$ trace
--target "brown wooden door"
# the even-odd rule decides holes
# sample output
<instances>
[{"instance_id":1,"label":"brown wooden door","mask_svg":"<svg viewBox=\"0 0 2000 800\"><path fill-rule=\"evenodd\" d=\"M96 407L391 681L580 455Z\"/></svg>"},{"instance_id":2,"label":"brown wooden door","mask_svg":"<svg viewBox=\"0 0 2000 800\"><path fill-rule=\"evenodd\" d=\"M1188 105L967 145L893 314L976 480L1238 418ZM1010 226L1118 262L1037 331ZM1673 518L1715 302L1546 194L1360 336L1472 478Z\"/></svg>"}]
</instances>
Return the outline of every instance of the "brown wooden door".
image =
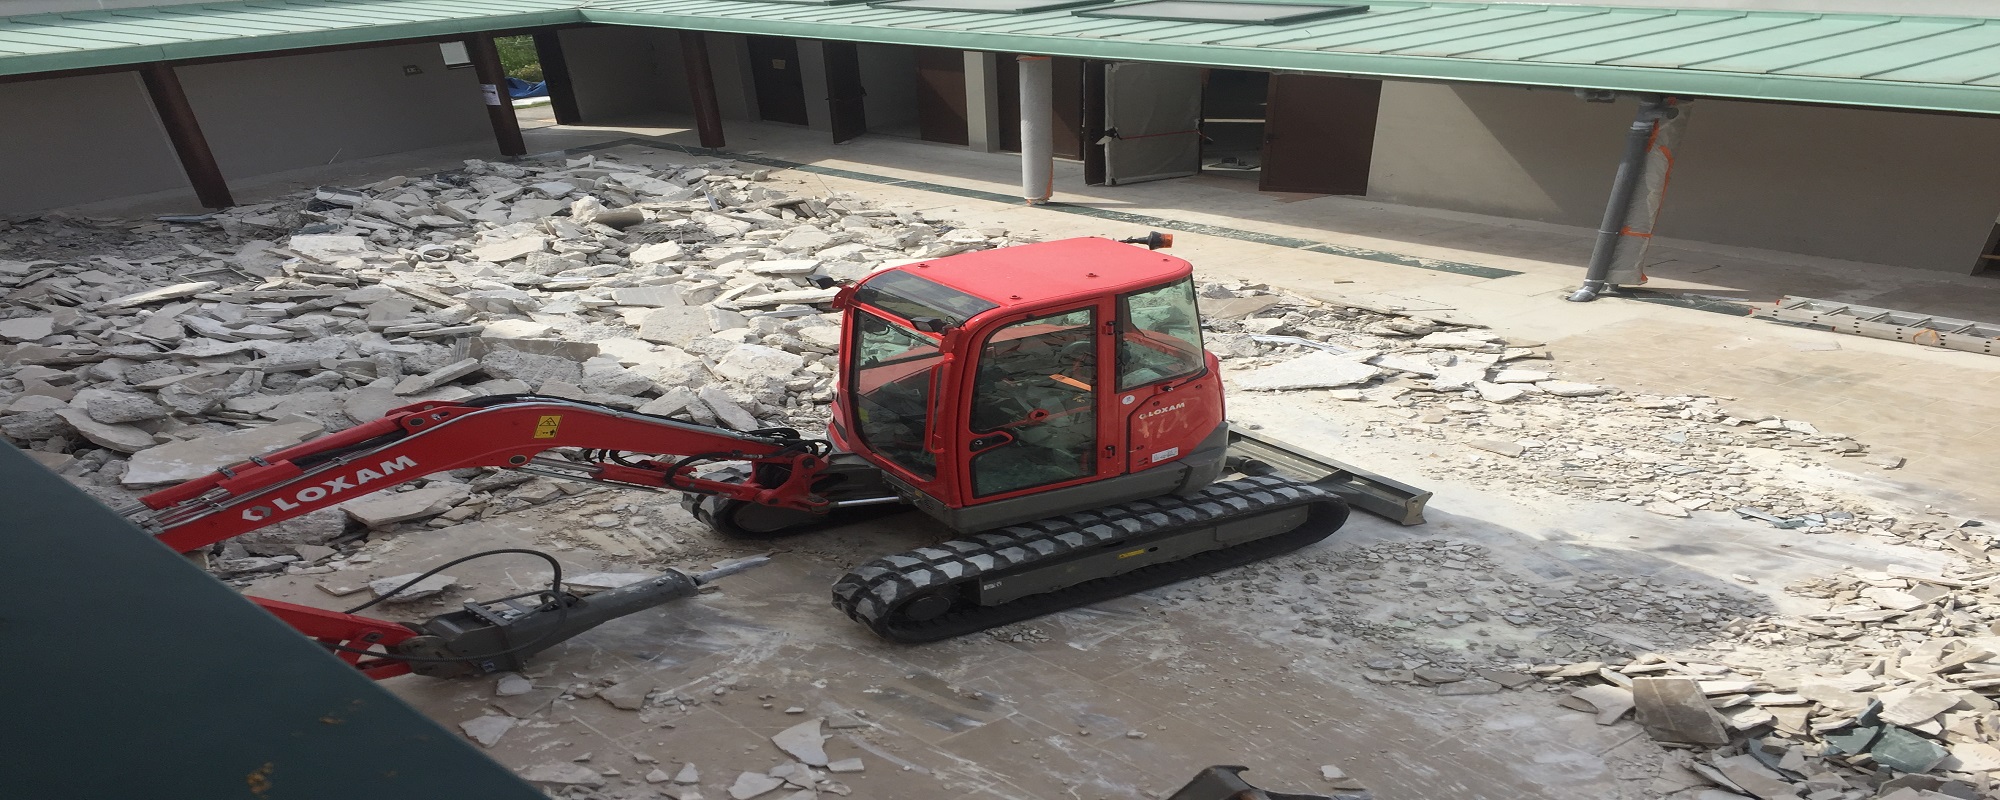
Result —
<instances>
[{"instance_id":1,"label":"brown wooden door","mask_svg":"<svg viewBox=\"0 0 2000 800\"><path fill-rule=\"evenodd\" d=\"M1082 159L1084 155L1085 128L1083 106L1084 60L1068 57L1052 57L1053 154L1058 158ZM1000 149L1009 152L1020 152L1019 68L1014 54L998 53L996 76L1000 126Z\"/></svg>"},{"instance_id":2,"label":"brown wooden door","mask_svg":"<svg viewBox=\"0 0 2000 800\"><path fill-rule=\"evenodd\" d=\"M803 77L799 62L796 41L788 38L757 36L749 36L748 41L754 83L760 119L807 126L808 120Z\"/></svg>"},{"instance_id":3,"label":"brown wooden door","mask_svg":"<svg viewBox=\"0 0 2000 800\"><path fill-rule=\"evenodd\" d=\"M916 52L917 70L917 104L920 138L927 141L961 145L969 144L969 125L965 76L965 57L963 51L937 48L918 48Z\"/></svg>"},{"instance_id":4,"label":"brown wooden door","mask_svg":"<svg viewBox=\"0 0 2000 800\"><path fill-rule=\"evenodd\" d=\"M1260 190L1344 195L1366 195L1381 91L1381 81L1316 75L1274 74L1269 91L1260 180Z\"/></svg>"},{"instance_id":5,"label":"brown wooden door","mask_svg":"<svg viewBox=\"0 0 2000 800\"><path fill-rule=\"evenodd\" d=\"M864 101L865 90L863 86L856 43L849 41L826 41L822 43L825 63L832 138L836 144L856 138L867 131Z\"/></svg>"}]
</instances>

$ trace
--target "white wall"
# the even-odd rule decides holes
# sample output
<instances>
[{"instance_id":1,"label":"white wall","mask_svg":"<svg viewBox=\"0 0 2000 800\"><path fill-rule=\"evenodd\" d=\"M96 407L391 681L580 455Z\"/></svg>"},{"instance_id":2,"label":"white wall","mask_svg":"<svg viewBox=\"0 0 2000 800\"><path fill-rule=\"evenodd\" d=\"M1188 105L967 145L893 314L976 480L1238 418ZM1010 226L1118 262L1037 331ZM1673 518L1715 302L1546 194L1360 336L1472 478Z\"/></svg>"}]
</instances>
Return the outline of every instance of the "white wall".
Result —
<instances>
[{"instance_id":1,"label":"white wall","mask_svg":"<svg viewBox=\"0 0 2000 800\"><path fill-rule=\"evenodd\" d=\"M1958 273L1970 273L2000 205L2000 119L1706 100L1694 104L1657 231L1663 237L1762 248ZM1591 104L1561 92L1500 87L1384 82L1369 197L1394 202L1595 228L1601 217L1634 103Z\"/></svg>"},{"instance_id":2,"label":"white wall","mask_svg":"<svg viewBox=\"0 0 2000 800\"><path fill-rule=\"evenodd\" d=\"M435 43L396 46L179 67L181 82L225 177L236 178L467 141L492 140L493 133L472 69L447 69ZM422 74L404 75L408 65L418 66Z\"/></svg>"},{"instance_id":3,"label":"white wall","mask_svg":"<svg viewBox=\"0 0 2000 800\"><path fill-rule=\"evenodd\" d=\"M127 72L0 84L0 109L34 110L30 113L0 113L0 172L0 217L128 195L187 188L188 182L137 73Z\"/></svg>"},{"instance_id":4,"label":"white wall","mask_svg":"<svg viewBox=\"0 0 2000 800\"><path fill-rule=\"evenodd\" d=\"M913 136L918 134L918 87L916 49L908 46L860 44L857 49L862 84L866 93L863 104L869 130Z\"/></svg>"}]
</instances>

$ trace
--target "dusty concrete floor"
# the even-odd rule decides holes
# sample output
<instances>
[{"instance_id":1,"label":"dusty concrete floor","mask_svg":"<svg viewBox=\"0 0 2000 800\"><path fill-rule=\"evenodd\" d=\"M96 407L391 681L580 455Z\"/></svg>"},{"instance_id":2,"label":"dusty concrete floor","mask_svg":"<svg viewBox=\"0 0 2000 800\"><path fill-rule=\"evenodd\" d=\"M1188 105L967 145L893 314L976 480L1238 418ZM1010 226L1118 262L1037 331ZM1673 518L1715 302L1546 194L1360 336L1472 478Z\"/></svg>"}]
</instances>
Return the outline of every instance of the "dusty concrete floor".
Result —
<instances>
[{"instance_id":1,"label":"dusty concrete floor","mask_svg":"<svg viewBox=\"0 0 2000 800\"><path fill-rule=\"evenodd\" d=\"M860 711L865 727L834 732L829 755L864 757L868 771L840 777L861 797L1133 798L1162 796L1206 763L1249 764L1259 782L1276 789L1325 790L1318 766L1336 764L1384 798L1633 798L1662 796L1652 781L1663 753L1629 721L1601 727L1534 688L1485 696L1439 697L1429 688L1377 685L1360 679L1365 660L1421 649L1458 649L1482 627L1330 641L1294 633L1302 614L1285 606L1313 556L1427 538L1482 545L1508 568L1497 580L1559 588L1592 578L1650 577L1675 585L1716 587L1729 574L1750 574L1766 589L1842 567L1935 566L1941 556L1843 534L1811 536L1713 514L1673 521L1620 505L1510 495L1426 476L1421 465L1432 442L1363 438L1366 418L1319 402L1267 396L1237 400L1237 418L1285 428L1287 438L1437 490L1428 525L1405 528L1363 514L1316 547L1218 579L1272 584L1268 602L1170 602L1188 583L1012 627L1040 634L1021 643L979 635L921 647L884 644L842 617L828 605L827 586L858 560L927 543L942 532L914 513L776 543L774 564L731 578L702 598L612 623L539 657L531 675L544 687L575 686L610 676L679 692L700 703L684 711L619 711L600 699L556 700L536 720L510 731L490 753L512 768L564 762L589 752L591 767L636 778L653 767L636 756L699 766L708 798L719 796L739 771L763 771L786 760L766 738L801 719L783 710L802 706L810 716ZM381 561L383 575L422 569L476 549L510 546L552 547L571 569L648 569L664 562L692 567L764 549L716 540L665 500L606 491L497 520L403 535ZM388 682L389 689L448 726L493 712L492 681L405 677ZM575 534L580 521L620 507L653 520L646 531L677 541L681 552L611 556ZM494 559L452 569L462 582L493 595L532 587L547 576L531 566ZM1380 600L1417 609L1448 604L1465 590L1432 578L1424 588L1389 587ZM315 605L340 605L300 576L262 582L256 592Z\"/></svg>"},{"instance_id":2,"label":"dusty concrete floor","mask_svg":"<svg viewBox=\"0 0 2000 800\"><path fill-rule=\"evenodd\" d=\"M675 689L699 701L684 713L639 715L596 700L554 701L538 720L508 733L491 753L509 767L565 762L588 751L592 766L635 778L651 768L633 756L698 765L707 797L721 797L737 771L768 769L782 758L765 737L795 722L788 705L815 715L865 711L864 727L834 732L832 756L862 755L868 771L843 777L859 797L1156 797L1211 763L1249 764L1257 781L1275 789L1320 790L1319 765L1338 764L1384 798L1596 798L1653 796L1660 751L1627 722L1601 728L1535 689L1461 698L1361 681L1359 663L1381 653L1458 641L1305 638L1282 605L1166 603L1168 589L1034 622L1044 641L1004 642L984 635L914 648L875 641L828 606L827 587L851 563L927 541L939 532L911 514L777 544L776 561L702 598L607 625L539 658L536 682L550 687L614 676ZM1548 342L1566 375L1638 389L1716 393L1843 431L1912 460L1903 472L1830 471L1810 479L1842 483L1851 491L1976 515L1993 510L1990 475L2000 464L2000 359L1817 333L1680 308L1612 299L1585 306L1561 302L1588 245L1584 232L1327 198L1258 195L1221 178L1083 191L1075 175L1058 171L1071 201L1521 271L1495 280L1189 234L1176 250L1209 277L1247 277L1313 295L1398 304ZM1436 491L1431 525L1406 530L1366 516L1297 557L1428 537L1483 543L1519 567L1504 579L1570 586L1583 576L1648 574L1691 585L1715 585L1734 572L1754 576L1775 605L1782 582L1848 565L1935 564L1938 554L1837 535L1811 537L1709 514L1671 522L1627 506L1481 489L1427 472L1425 442L1363 438L1356 406L1237 397L1234 417L1284 426L1287 438ZM486 523L398 537L391 575L474 550L513 544L555 545L570 568L695 565L759 549L711 539L660 499L603 493ZM1693 246L1661 249L1663 278L1713 293L1905 299L1935 314L1994 307L1990 282L1882 267ZM811 132L737 124L731 144L797 161L1006 192L1011 159L897 140L867 139L836 149ZM913 204L972 224L996 224L1049 237L1132 233L1104 220L825 176L781 172L779 181ZM645 504L653 529L678 539L678 552L609 554L576 540L577 520L615 504ZM448 726L490 712L491 682L407 678L389 681L390 689ZM677 127L531 130L538 149L558 149L639 134L688 140ZM492 590L532 586L536 572L494 560L454 569L464 583ZM336 608L306 577L269 580L258 592ZM350 166L345 175L392 174L421 167L414 158ZM1395 595L1396 603L1444 602L1451 593L1432 586ZM1670 264L1698 257L1712 265L1697 285ZM1258 571L1288 591L1283 559ZM332 172L271 182L329 181ZM463 154L436 152L438 169Z\"/></svg>"}]
</instances>

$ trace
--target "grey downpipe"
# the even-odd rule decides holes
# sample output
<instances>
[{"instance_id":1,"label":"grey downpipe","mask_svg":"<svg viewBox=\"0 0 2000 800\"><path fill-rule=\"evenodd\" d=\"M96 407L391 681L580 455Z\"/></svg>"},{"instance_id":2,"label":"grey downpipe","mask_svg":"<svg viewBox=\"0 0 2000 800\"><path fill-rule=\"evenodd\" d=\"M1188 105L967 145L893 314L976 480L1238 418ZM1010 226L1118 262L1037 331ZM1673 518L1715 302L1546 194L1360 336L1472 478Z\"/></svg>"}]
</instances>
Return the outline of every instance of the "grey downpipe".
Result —
<instances>
[{"instance_id":1,"label":"grey downpipe","mask_svg":"<svg viewBox=\"0 0 2000 800\"><path fill-rule=\"evenodd\" d=\"M1663 119L1670 119L1678 113L1660 96L1641 96L1637 112L1629 128L1626 144L1597 236L1582 286L1565 299L1574 302L1587 302L1595 300L1608 289L1607 279L1611 269L1613 257L1625 220L1640 184L1655 121Z\"/></svg>"}]
</instances>

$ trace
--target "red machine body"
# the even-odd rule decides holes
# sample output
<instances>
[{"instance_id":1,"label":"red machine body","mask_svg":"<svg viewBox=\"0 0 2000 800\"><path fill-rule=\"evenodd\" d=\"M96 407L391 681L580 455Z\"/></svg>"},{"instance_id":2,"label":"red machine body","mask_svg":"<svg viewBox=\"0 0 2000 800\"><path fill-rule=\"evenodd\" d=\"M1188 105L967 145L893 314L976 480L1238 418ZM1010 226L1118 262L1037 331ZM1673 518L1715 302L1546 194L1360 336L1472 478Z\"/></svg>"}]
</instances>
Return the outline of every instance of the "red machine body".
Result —
<instances>
[{"instance_id":1,"label":"red machine body","mask_svg":"<svg viewBox=\"0 0 2000 800\"><path fill-rule=\"evenodd\" d=\"M948 611L995 624L1027 607L1010 599L1131 573L1133 586L1174 573L1134 569L1257 540L1289 548L1326 536L1346 518L1346 506L1323 490L1269 481L1217 488L1232 446L1255 446L1256 461L1291 465L1369 507L1420 522L1423 492L1267 442L1238 442L1225 420L1219 363L1203 349L1190 263L1177 257L1104 239L1074 239L959 255L878 272L842 291L843 340L828 443L785 429L737 432L577 401L529 395L414 404L362 425L287 448L144 497L126 514L177 551L189 551L429 474L471 467L505 468L608 485L685 492L694 515L726 535L762 538L823 526L837 509L909 502L963 535L1138 501L1163 509L1182 497L1246 493L1227 541L1202 525L1162 529L1110 562L1026 564L1023 549L967 541L860 568L834 587L836 604L891 638L922 642L921 622ZM457 621L403 624L268 600L255 601L375 678L410 672L411 653L437 652L436 640L479 624L496 630L510 623L470 605ZM981 569L1010 569L1007 598L961 567L951 592L910 593L933 574L920 562L988 546L999 548ZM648 592L575 612L587 623L696 591L696 580L663 578ZM719 462L748 464L698 477L698 467ZM1193 520L1224 506L1211 503L1180 515ZM859 603L863 582L882 603ZM974 601L998 612L971 617ZM534 623L563 629L567 617Z\"/></svg>"},{"instance_id":2,"label":"red machine body","mask_svg":"<svg viewBox=\"0 0 2000 800\"><path fill-rule=\"evenodd\" d=\"M825 511L828 501L812 492L812 484L826 464L824 444L773 431L745 434L552 398L500 398L460 403L426 402L400 408L375 421L303 443L140 498L141 507L127 514L168 546L183 553L430 474L469 467L562 469L578 479L657 490L667 488L810 513ZM387 650L421 635L421 631L401 623L261 598L251 600L313 639L332 646L336 655L376 679L412 672L409 660L388 657ZM772 468L761 473L784 476L769 487L754 481L718 481L695 477L696 465L719 460L741 460ZM556 448L578 448L605 453L645 453L649 459L603 458L587 463L548 458L543 453Z\"/></svg>"},{"instance_id":3,"label":"red machine body","mask_svg":"<svg viewBox=\"0 0 2000 800\"><path fill-rule=\"evenodd\" d=\"M1218 361L1200 347L1189 261L1105 239L1081 238L965 254L884 270L853 286L836 302L845 309L842 369L830 436L839 449L860 454L901 484L949 509L966 509L1171 467L1212 440L1225 421L1225 407ZM982 491L976 480L978 460L993 450L997 430L980 422L981 412L993 400L985 367L1011 342L1067 334L1065 350L1075 356L1052 380L1077 393L1076 406L1049 415L1089 415L1093 434L1088 460L1062 479L998 491ZM898 447L868 438L868 398L886 384L929 384L922 448L930 458L897 457ZM856 369L857 359L868 358L865 326L880 320L900 328L902 336L928 339L927 353L878 370ZM1171 327L1133 324L1132 297L1166 291L1175 296L1168 302L1178 316ZM1128 380L1126 367L1134 353L1163 353L1180 367L1152 380ZM934 310L969 312L940 326L920 316L925 299ZM980 302L934 296L944 287ZM1022 419L1014 430L1050 422L1046 418ZM1084 455L1043 450L1043 456ZM961 529L990 527L983 523L953 526Z\"/></svg>"}]
</instances>

